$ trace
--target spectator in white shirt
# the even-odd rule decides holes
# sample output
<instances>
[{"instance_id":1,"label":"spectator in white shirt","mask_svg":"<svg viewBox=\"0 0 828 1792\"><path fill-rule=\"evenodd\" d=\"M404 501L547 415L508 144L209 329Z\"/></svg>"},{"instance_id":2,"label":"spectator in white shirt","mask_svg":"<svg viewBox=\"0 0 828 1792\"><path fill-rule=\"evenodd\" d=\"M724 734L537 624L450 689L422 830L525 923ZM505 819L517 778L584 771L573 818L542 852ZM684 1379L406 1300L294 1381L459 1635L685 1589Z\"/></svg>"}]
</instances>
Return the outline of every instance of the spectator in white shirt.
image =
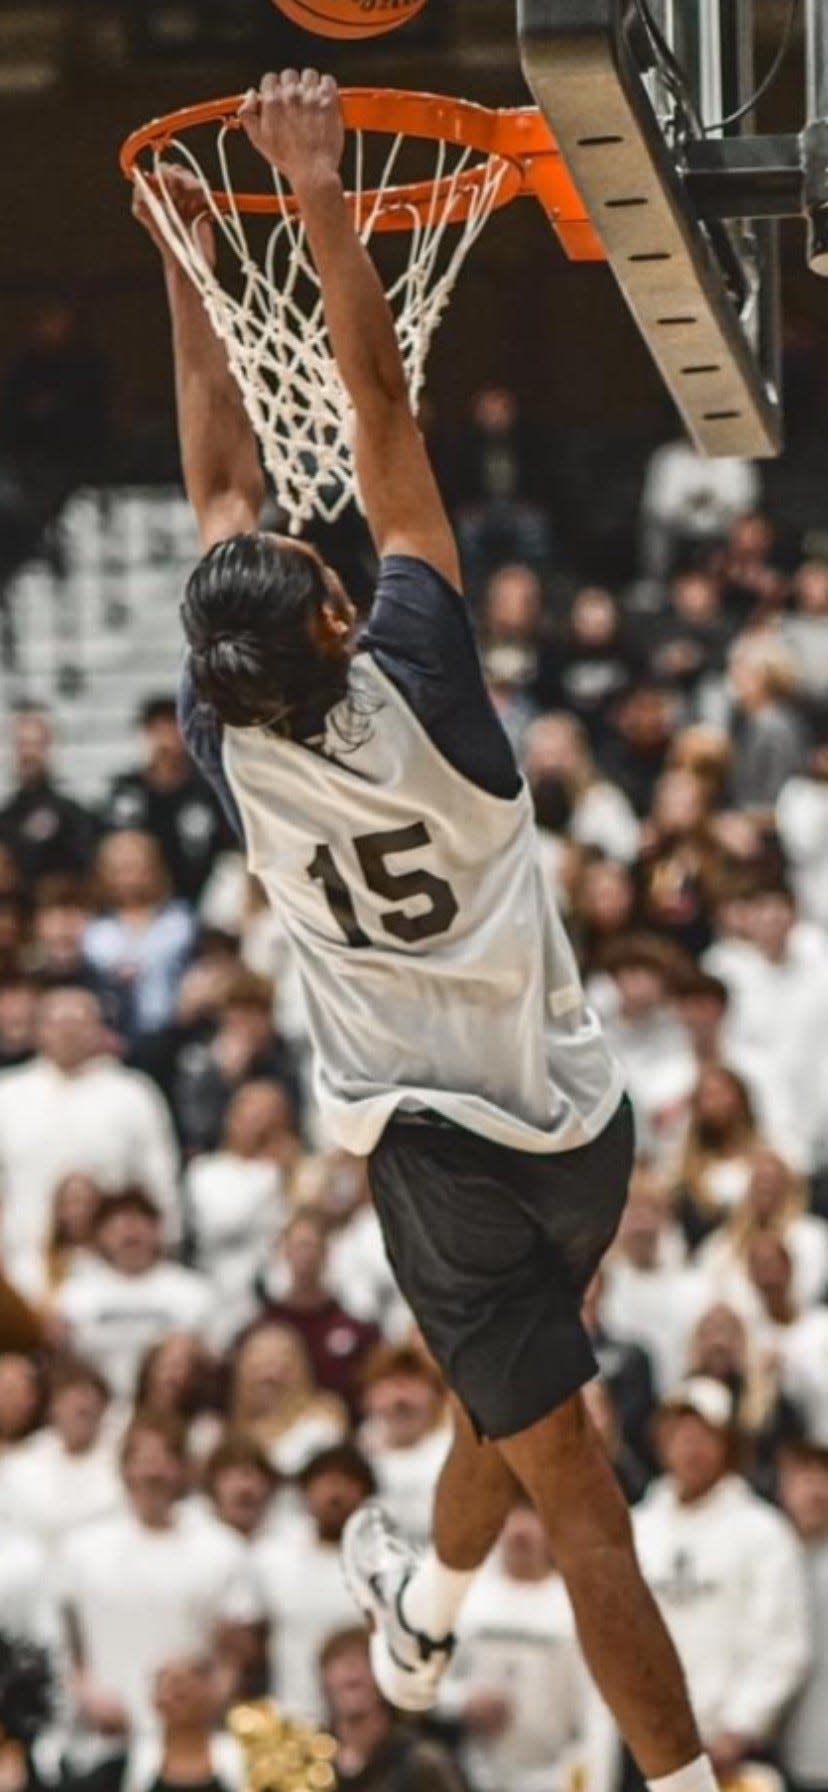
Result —
<instances>
[{"instance_id":1,"label":"spectator in white shirt","mask_svg":"<svg viewBox=\"0 0 828 1792\"><path fill-rule=\"evenodd\" d=\"M749 937L723 939L705 955L705 965L726 984L731 998L725 1025L725 1043L728 1060L737 1063L745 1077L774 1083L780 1090L801 1131L801 1164L807 1170L813 1165L819 1128L820 1074L828 1015L828 960L824 938L815 944L811 933L800 933L791 894L780 886L758 891L743 907L743 918Z\"/></svg>"},{"instance_id":2,"label":"spectator in white shirt","mask_svg":"<svg viewBox=\"0 0 828 1792\"><path fill-rule=\"evenodd\" d=\"M316 1388L307 1351L300 1336L290 1326L267 1320L246 1336L239 1347L233 1366L229 1420L231 1428L253 1439L260 1446L275 1469L285 1477L297 1476L318 1452L342 1442L348 1431L348 1414L339 1398Z\"/></svg>"},{"instance_id":3,"label":"spectator in white shirt","mask_svg":"<svg viewBox=\"0 0 828 1792\"><path fill-rule=\"evenodd\" d=\"M530 1505L521 1501L507 1520L498 1548L471 1588L458 1625L456 1654L441 1690L439 1713L461 1724L464 1738L462 1758L470 1783L481 1792L560 1792L577 1782L588 1792L609 1788L615 1751L612 1721L590 1685L576 1637L574 1617L562 1579L555 1570L544 1526Z\"/></svg>"},{"instance_id":4,"label":"spectator in white shirt","mask_svg":"<svg viewBox=\"0 0 828 1792\"><path fill-rule=\"evenodd\" d=\"M221 1400L223 1375L221 1365L211 1354L201 1337L186 1331L169 1331L151 1348L142 1361L138 1376L135 1401L136 1410L171 1419L181 1426L186 1437L188 1451L197 1469L214 1448L222 1434Z\"/></svg>"},{"instance_id":5,"label":"spectator in white shirt","mask_svg":"<svg viewBox=\"0 0 828 1792\"><path fill-rule=\"evenodd\" d=\"M776 823L780 838L790 865L799 911L807 919L828 929L828 746L822 744L811 756L807 769L787 781L780 793L776 809Z\"/></svg>"},{"instance_id":6,"label":"spectator in white shirt","mask_svg":"<svg viewBox=\"0 0 828 1792\"><path fill-rule=\"evenodd\" d=\"M689 1124L681 1160L675 1174L677 1210L689 1247L694 1248L743 1200L749 1185L753 1158L759 1139L754 1112L745 1083L722 1064L709 1063L701 1068L691 1104Z\"/></svg>"},{"instance_id":7,"label":"spectator in white shirt","mask_svg":"<svg viewBox=\"0 0 828 1792\"><path fill-rule=\"evenodd\" d=\"M659 578L671 571L680 547L692 543L696 551L705 544L712 545L726 537L734 522L753 511L762 494L756 469L749 461L730 459L710 462L705 459L684 438L663 446L652 454L647 470L641 502L644 556L648 572Z\"/></svg>"},{"instance_id":8,"label":"spectator in white shirt","mask_svg":"<svg viewBox=\"0 0 828 1792\"><path fill-rule=\"evenodd\" d=\"M263 1539L277 1528L277 1495L281 1480L264 1454L253 1441L230 1433L214 1451L205 1465L203 1486L216 1517L250 1543Z\"/></svg>"},{"instance_id":9,"label":"spectator in white shirt","mask_svg":"<svg viewBox=\"0 0 828 1792\"><path fill-rule=\"evenodd\" d=\"M434 1492L451 1444L452 1428L447 1419L446 1389L438 1370L421 1351L407 1346L380 1346L366 1365L362 1378L364 1427L361 1439L375 1474L383 1503L396 1526L413 1543L423 1545L431 1535Z\"/></svg>"},{"instance_id":10,"label":"spectator in white shirt","mask_svg":"<svg viewBox=\"0 0 828 1792\"><path fill-rule=\"evenodd\" d=\"M156 1673L173 1658L221 1649L229 1664L238 1659L261 1615L245 1545L225 1525L178 1502L185 1486L186 1464L180 1433L159 1419L138 1416L123 1438L121 1461L129 1509L124 1514L83 1528L65 1544L60 1563L60 1587L74 1669L74 1697L85 1733L74 1752L77 1767L117 1751L130 1730L154 1732L153 1689Z\"/></svg>"},{"instance_id":11,"label":"spectator in white shirt","mask_svg":"<svg viewBox=\"0 0 828 1792\"><path fill-rule=\"evenodd\" d=\"M324 1717L324 1703L318 1665L320 1651L327 1637L353 1621L354 1607L342 1575L339 1547L345 1525L361 1503L375 1491L375 1480L367 1461L349 1444L322 1452L310 1461L301 1478L309 1525L285 1538L266 1539L254 1547L253 1558L268 1625L271 1692L289 1716L314 1723Z\"/></svg>"},{"instance_id":12,"label":"spectator in white shirt","mask_svg":"<svg viewBox=\"0 0 828 1792\"><path fill-rule=\"evenodd\" d=\"M49 1405L47 1426L0 1458L0 1511L11 1521L29 1531L49 1553L58 1549L69 1533L88 1523L105 1518L123 1508L123 1494L115 1456L114 1443L105 1426L110 1391L98 1372L80 1361L62 1360L55 1371Z\"/></svg>"},{"instance_id":13,"label":"spectator in white shirt","mask_svg":"<svg viewBox=\"0 0 828 1792\"><path fill-rule=\"evenodd\" d=\"M698 1259L720 1298L733 1302L743 1311L752 1294L747 1268L750 1246L757 1235L769 1231L784 1241L793 1263L793 1296L799 1310L818 1303L828 1291L828 1222L807 1211L807 1189L802 1179L774 1152L760 1146L754 1153L744 1196L727 1221L701 1248Z\"/></svg>"},{"instance_id":14,"label":"spectator in white shirt","mask_svg":"<svg viewBox=\"0 0 828 1792\"><path fill-rule=\"evenodd\" d=\"M527 730L524 753L525 772L531 789L539 788L549 778L560 780L571 808L567 831L569 837L582 847L592 847L623 863L632 863L638 852L640 826L630 803L620 788L601 775L593 758L585 729L572 715L561 712L542 715Z\"/></svg>"},{"instance_id":15,"label":"spectator in white shirt","mask_svg":"<svg viewBox=\"0 0 828 1792\"><path fill-rule=\"evenodd\" d=\"M386 1339L399 1342L409 1330L413 1319L397 1285L383 1243L379 1221L372 1200L365 1162L344 1151L337 1151L309 1161L308 1181L316 1168L318 1178L310 1196L324 1213L328 1224L329 1279L332 1292L356 1318L376 1324Z\"/></svg>"},{"instance_id":16,"label":"spectator in white shirt","mask_svg":"<svg viewBox=\"0 0 828 1792\"><path fill-rule=\"evenodd\" d=\"M775 1233L768 1232L755 1235L749 1250L748 1264L751 1281L761 1299L763 1312L760 1334L762 1343L778 1367L782 1388L798 1409L811 1439L828 1447L828 1306L820 1305L799 1313L795 1296L794 1265L790 1250Z\"/></svg>"},{"instance_id":17,"label":"spectator in white shirt","mask_svg":"<svg viewBox=\"0 0 828 1792\"><path fill-rule=\"evenodd\" d=\"M107 1190L118 1189L139 1178L163 1213L169 1236L178 1236L176 1181L178 1155L169 1114L160 1092L141 1074L124 1068L110 1056L96 997L81 988L61 988L43 996L38 1023L39 1056L21 1068L0 1073L0 1178L3 1187L2 1252L8 1276L14 1280L16 1262L29 1266L33 1255L44 1250L50 1225L54 1192L62 1177L73 1171L85 1172Z\"/></svg>"},{"instance_id":18,"label":"spectator in white shirt","mask_svg":"<svg viewBox=\"0 0 828 1792\"><path fill-rule=\"evenodd\" d=\"M781 1760L793 1792L828 1792L828 1446L803 1444L784 1453L781 1466L781 1491L783 1506L796 1529L804 1548L814 1654L809 1675L787 1720L782 1737Z\"/></svg>"},{"instance_id":19,"label":"spectator in white shirt","mask_svg":"<svg viewBox=\"0 0 828 1792\"><path fill-rule=\"evenodd\" d=\"M608 948L604 960L605 974L590 980L589 992L604 1021L608 1042L622 1065L635 1110L639 1153L664 1167L674 1166L682 1146L698 1072L692 1043L678 1013L672 991L669 947L648 935L631 935Z\"/></svg>"},{"instance_id":20,"label":"spectator in white shirt","mask_svg":"<svg viewBox=\"0 0 828 1792\"><path fill-rule=\"evenodd\" d=\"M184 1202L195 1267L209 1280L215 1296L213 1342L223 1348L238 1334L252 1313L252 1285L267 1266L271 1250L288 1217L284 1173L275 1156L272 1141L274 1111L280 1108L281 1094L271 1084L255 1082L244 1085L232 1099L227 1111L220 1150L196 1158L187 1169L184 1185Z\"/></svg>"},{"instance_id":21,"label":"spectator in white shirt","mask_svg":"<svg viewBox=\"0 0 828 1792\"><path fill-rule=\"evenodd\" d=\"M103 1200L95 1224L96 1255L63 1285L57 1297L56 1311L67 1325L73 1349L98 1368L113 1392L124 1400L134 1396L140 1365L149 1348L171 1331L205 1334L213 1305L210 1286L192 1271L163 1259L161 1218L152 1201L140 1186Z\"/></svg>"},{"instance_id":22,"label":"spectator in white shirt","mask_svg":"<svg viewBox=\"0 0 828 1792\"><path fill-rule=\"evenodd\" d=\"M640 1562L681 1656L702 1738L718 1773L725 1778L766 1750L792 1697L803 1684L809 1661L807 1600L801 1554L792 1529L779 1513L757 1497L736 1471L739 1439L733 1421L732 1395L720 1383L699 1376L679 1386L664 1410L660 1442L667 1474L652 1490L634 1517Z\"/></svg>"},{"instance_id":23,"label":"spectator in white shirt","mask_svg":"<svg viewBox=\"0 0 828 1792\"><path fill-rule=\"evenodd\" d=\"M698 1270L682 1262L682 1248L660 1180L649 1171L639 1167L633 1178L630 1195L613 1254L608 1261L600 1306L601 1325L614 1337L640 1346L651 1360L657 1392L667 1393L681 1376L691 1331L710 1302L708 1285Z\"/></svg>"}]
</instances>

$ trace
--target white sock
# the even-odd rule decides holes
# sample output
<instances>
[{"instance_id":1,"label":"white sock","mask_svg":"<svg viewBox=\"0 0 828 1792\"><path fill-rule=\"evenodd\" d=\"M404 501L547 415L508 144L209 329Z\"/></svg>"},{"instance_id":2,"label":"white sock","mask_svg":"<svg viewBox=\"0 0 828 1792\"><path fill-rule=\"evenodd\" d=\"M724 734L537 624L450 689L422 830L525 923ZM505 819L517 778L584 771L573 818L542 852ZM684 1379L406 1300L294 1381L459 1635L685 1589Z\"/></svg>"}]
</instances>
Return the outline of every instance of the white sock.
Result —
<instances>
[{"instance_id":1,"label":"white sock","mask_svg":"<svg viewBox=\"0 0 828 1792\"><path fill-rule=\"evenodd\" d=\"M468 1572L454 1571L441 1562L434 1549L429 1548L406 1588L401 1602L404 1619L411 1628L424 1634L434 1641L440 1641L453 1632L456 1620L470 1586L479 1570ZM686 1792L695 1792L695 1788L688 1788ZM678 1788L678 1792L684 1792L684 1788Z\"/></svg>"},{"instance_id":2,"label":"white sock","mask_svg":"<svg viewBox=\"0 0 828 1792\"><path fill-rule=\"evenodd\" d=\"M709 1759L705 1754L682 1769L662 1778L648 1781L649 1792L718 1792L719 1783L715 1775Z\"/></svg>"}]
</instances>

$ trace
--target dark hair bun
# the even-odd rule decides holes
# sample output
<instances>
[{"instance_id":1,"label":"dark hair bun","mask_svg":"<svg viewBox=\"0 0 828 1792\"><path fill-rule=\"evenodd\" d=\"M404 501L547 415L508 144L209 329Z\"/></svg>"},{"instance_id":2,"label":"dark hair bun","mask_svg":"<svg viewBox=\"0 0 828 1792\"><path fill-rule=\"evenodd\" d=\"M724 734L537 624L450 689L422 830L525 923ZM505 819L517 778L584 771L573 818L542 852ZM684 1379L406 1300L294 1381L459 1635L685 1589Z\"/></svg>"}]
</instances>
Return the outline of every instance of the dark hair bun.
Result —
<instances>
[{"instance_id":1,"label":"dark hair bun","mask_svg":"<svg viewBox=\"0 0 828 1792\"><path fill-rule=\"evenodd\" d=\"M217 545L197 566L188 584L181 616L192 652L192 670L197 692L229 727L263 726L301 739L321 730L326 712L344 697L347 687L347 659L323 654L312 640L310 625L329 596L319 561L307 553L284 545L268 535L242 535Z\"/></svg>"}]
</instances>

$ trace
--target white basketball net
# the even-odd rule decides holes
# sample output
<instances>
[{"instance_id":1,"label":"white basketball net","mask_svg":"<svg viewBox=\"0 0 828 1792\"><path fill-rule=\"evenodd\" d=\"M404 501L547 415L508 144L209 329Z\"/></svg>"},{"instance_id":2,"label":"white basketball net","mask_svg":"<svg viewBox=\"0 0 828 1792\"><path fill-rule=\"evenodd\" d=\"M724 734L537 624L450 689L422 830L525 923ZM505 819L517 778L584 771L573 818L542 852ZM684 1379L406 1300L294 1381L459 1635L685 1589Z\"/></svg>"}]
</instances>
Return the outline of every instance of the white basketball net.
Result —
<instances>
[{"instance_id":1,"label":"white basketball net","mask_svg":"<svg viewBox=\"0 0 828 1792\"><path fill-rule=\"evenodd\" d=\"M257 219L239 210L230 165L231 146L238 129L228 122L216 126L215 153L227 209L217 205L212 184L191 146L180 137L170 140L135 177L164 238L199 291L214 330L225 345L230 366L292 532L298 534L314 514L333 523L356 493L352 451L352 408L337 371L325 323L321 291L300 217L280 214ZM434 144L436 190L425 222L412 204L408 264L388 289L413 407L420 401L429 347L465 260L495 206L509 164L491 156L472 186L468 215L460 224L448 222L470 169L480 170L481 157L468 148L440 141ZM205 209L235 263L232 290L206 260L195 229L183 222L165 180L165 165L174 159L184 165L203 186ZM405 136L393 137L375 197L366 195L364 132L351 132L355 168L356 224L363 243L370 244L384 202L396 201L392 183ZM277 171L271 170L276 194L284 201L289 195ZM251 243L258 231L258 253Z\"/></svg>"}]
</instances>

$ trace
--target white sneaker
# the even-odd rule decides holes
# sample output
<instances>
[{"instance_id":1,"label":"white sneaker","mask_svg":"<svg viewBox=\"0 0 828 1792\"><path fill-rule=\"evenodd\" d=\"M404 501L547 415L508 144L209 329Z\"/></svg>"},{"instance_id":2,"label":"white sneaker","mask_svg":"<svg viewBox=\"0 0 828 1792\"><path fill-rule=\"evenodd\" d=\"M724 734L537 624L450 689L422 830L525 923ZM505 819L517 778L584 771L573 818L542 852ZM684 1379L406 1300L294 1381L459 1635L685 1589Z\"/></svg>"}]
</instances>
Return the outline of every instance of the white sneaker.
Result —
<instances>
[{"instance_id":1,"label":"white sneaker","mask_svg":"<svg viewBox=\"0 0 828 1792\"><path fill-rule=\"evenodd\" d=\"M413 1714L430 1711L436 1700L438 1687L456 1646L453 1635L437 1641L409 1627L402 1612L402 1597L418 1565L417 1552L399 1535L377 1502L369 1502L358 1510L346 1525L342 1540L343 1569L349 1590L372 1628L371 1659L375 1679L385 1699L396 1708Z\"/></svg>"}]
</instances>

